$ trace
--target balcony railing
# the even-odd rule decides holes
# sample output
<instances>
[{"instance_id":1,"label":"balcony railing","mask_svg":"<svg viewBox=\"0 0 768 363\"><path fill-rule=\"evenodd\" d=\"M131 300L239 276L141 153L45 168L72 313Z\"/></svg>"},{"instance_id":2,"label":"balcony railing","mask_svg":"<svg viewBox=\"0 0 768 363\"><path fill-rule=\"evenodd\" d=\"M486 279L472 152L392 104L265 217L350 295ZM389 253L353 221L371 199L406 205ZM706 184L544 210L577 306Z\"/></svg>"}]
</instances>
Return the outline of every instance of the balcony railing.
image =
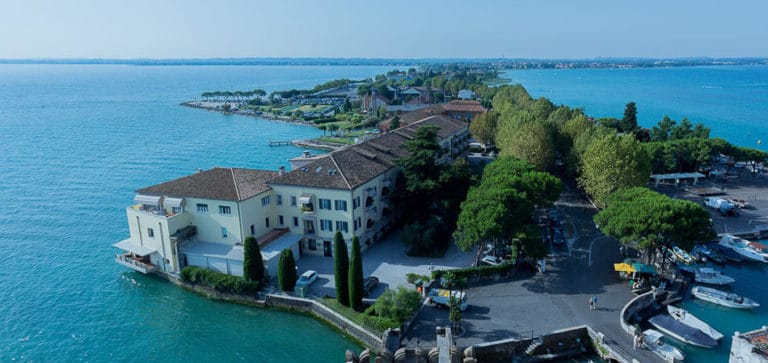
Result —
<instances>
[{"instance_id":1,"label":"balcony railing","mask_svg":"<svg viewBox=\"0 0 768 363\"><path fill-rule=\"evenodd\" d=\"M143 262L141 257L133 256L129 253L123 254L116 254L115 259L117 263L133 269L139 272L146 274L154 271L158 268L156 266L149 263Z\"/></svg>"},{"instance_id":2,"label":"balcony railing","mask_svg":"<svg viewBox=\"0 0 768 363\"><path fill-rule=\"evenodd\" d=\"M165 209L149 208L145 208L138 204L128 208L138 212L159 217L167 218L171 218L175 216L180 215L184 213L183 211L178 213L174 212L169 212Z\"/></svg>"}]
</instances>

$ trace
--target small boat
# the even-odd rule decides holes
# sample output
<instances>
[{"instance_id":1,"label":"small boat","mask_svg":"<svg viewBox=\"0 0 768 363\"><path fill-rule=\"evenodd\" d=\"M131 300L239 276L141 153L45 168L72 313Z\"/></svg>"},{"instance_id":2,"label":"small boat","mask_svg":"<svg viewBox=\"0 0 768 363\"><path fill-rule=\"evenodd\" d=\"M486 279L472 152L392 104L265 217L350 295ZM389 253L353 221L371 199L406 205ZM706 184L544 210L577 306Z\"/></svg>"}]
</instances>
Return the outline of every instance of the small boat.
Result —
<instances>
[{"instance_id":1,"label":"small boat","mask_svg":"<svg viewBox=\"0 0 768 363\"><path fill-rule=\"evenodd\" d=\"M721 340L724 335L706 323L684 309L672 306L673 305L667 305L667 309L670 316L674 319L684 324L701 331L716 340Z\"/></svg>"},{"instance_id":2,"label":"small boat","mask_svg":"<svg viewBox=\"0 0 768 363\"><path fill-rule=\"evenodd\" d=\"M694 272L695 276L694 277L695 282L696 282L714 285L727 285L735 282L735 279L726 275L722 274L721 271L710 268L705 267L695 268Z\"/></svg>"},{"instance_id":3,"label":"small boat","mask_svg":"<svg viewBox=\"0 0 768 363\"><path fill-rule=\"evenodd\" d=\"M746 259L752 261L764 262L768 262L764 256L760 253L756 251L749 247L747 243L748 241L730 234L724 234L720 240L719 244L728 248L739 254Z\"/></svg>"},{"instance_id":4,"label":"small boat","mask_svg":"<svg viewBox=\"0 0 768 363\"><path fill-rule=\"evenodd\" d=\"M666 343L661 339L665 336L657 330L649 329L644 331L643 332L643 344L655 354L662 358L666 362L682 362L685 358L684 354L678 349Z\"/></svg>"},{"instance_id":5,"label":"small boat","mask_svg":"<svg viewBox=\"0 0 768 363\"><path fill-rule=\"evenodd\" d=\"M693 328L674 319L668 315L664 314L655 316L649 320L649 323L662 332L685 343L705 348L712 348L718 345L717 341L699 329Z\"/></svg>"},{"instance_id":6,"label":"small boat","mask_svg":"<svg viewBox=\"0 0 768 363\"><path fill-rule=\"evenodd\" d=\"M744 257L730 248L719 244L713 244L712 247L715 250L724 258L733 262L742 262L744 259Z\"/></svg>"},{"instance_id":7,"label":"small boat","mask_svg":"<svg viewBox=\"0 0 768 363\"><path fill-rule=\"evenodd\" d=\"M760 254L766 259L768 259L768 246L759 242L747 242L747 246L756 252Z\"/></svg>"},{"instance_id":8,"label":"small boat","mask_svg":"<svg viewBox=\"0 0 768 363\"><path fill-rule=\"evenodd\" d=\"M692 288L691 292L696 298L716 304L728 307L740 309L752 309L760 306L760 304L746 297L739 295L701 286L696 286Z\"/></svg>"},{"instance_id":9,"label":"small boat","mask_svg":"<svg viewBox=\"0 0 768 363\"><path fill-rule=\"evenodd\" d=\"M718 264L724 264L725 262L724 257L714 250L710 248L705 245L698 245L694 247L693 252L698 255L700 259L704 262L712 262Z\"/></svg>"},{"instance_id":10,"label":"small boat","mask_svg":"<svg viewBox=\"0 0 768 363\"><path fill-rule=\"evenodd\" d=\"M695 259L687 252L676 246L672 246L672 252L678 262L681 262L686 264L690 264L695 262Z\"/></svg>"}]
</instances>

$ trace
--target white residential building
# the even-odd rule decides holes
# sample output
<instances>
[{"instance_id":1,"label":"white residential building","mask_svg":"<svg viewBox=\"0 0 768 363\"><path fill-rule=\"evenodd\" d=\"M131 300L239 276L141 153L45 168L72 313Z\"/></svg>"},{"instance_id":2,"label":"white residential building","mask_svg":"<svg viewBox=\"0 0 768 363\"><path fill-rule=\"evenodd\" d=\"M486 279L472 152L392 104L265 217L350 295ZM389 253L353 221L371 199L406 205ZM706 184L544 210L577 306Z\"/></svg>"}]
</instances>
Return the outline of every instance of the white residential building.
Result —
<instances>
[{"instance_id":1,"label":"white residential building","mask_svg":"<svg viewBox=\"0 0 768 363\"><path fill-rule=\"evenodd\" d=\"M394 190L399 171L396 160L409 154L403 144L412 138L419 127L429 125L438 126L438 140L446 152L440 161L449 161L461 154L468 145L468 127L466 123L446 116L432 116L376 138L329 154L311 157L290 172L224 168L215 168L138 190L133 205L127 209L130 237L114 245L126 252L116 256L117 262L145 273L153 271L176 273L186 265L201 266L234 275L242 275L242 241L249 236L255 236L259 242L268 269L274 277L280 250L292 248L297 259L303 254L331 256L333 236L340 230L349 247L353 237L358 236L363 251L381 238L393 224L393 212L389 199Z\"/></svg>"}]
</instances>

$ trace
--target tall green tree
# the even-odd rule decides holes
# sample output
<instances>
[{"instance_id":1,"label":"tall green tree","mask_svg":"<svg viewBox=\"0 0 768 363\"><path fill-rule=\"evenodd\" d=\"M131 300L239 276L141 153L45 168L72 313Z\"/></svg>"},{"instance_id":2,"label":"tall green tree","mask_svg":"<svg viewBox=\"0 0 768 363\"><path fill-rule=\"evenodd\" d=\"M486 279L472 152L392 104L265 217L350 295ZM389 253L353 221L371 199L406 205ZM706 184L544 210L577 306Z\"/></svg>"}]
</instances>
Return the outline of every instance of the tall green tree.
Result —
<instances>
[{"instance_id":1,"label":"tall green tree","mask_svg":"<svg viewBox=\"0 0 768 363\"><path fill-rule=\"evenodd\" d=\"M480 184L471 188L462 204L454 237L457 245L466 252L481 243L488 241L496 241L500 238L511 238L526 229L526 225L530 223L536 206L547 206L556 201L562 189L560 180L549 174L537 171L530 163L509 157L501 157L485 167Z\"/></svg>"},{"instance_id":2,"label":"tall green tree","mask_svg":"<svg viewBox=\"0 0 768 363\"><path fill-rule=\"evenodd\" d=\"M555 152L553 135L552 130L542 122L534 121L525 121L517 123L513 120L511 124L504 122L500 124L499 131L496 136L496 143L500 150L500 155L505 156L512 156L529 162L535 166L539 170L546 170L552 167L554 159Z\"/></svg>"},{"instance_id":3,"label":"tall green tree","mask_svg":"<svg viewBox=\"0 0 768 363\"><path fill-rule=\"evenodd\" d=\"M594 198L595 203L600 206L604 206L608 195L620 189L645 185L650 178L651 166L650 157L633 135L607 135L594 140L584 153L582 160L582 172L578 181L581 187Z\"/></svg>"},{"instance_id":4,"label":"tall green tree","mask_svg":"<svg viewBox=\"0 0 768 363\"><path fill-rule=\"evenodd\" d=\"M345 306L349 306L349 290L348 283L349 261L347 247L342 234L341 231L337 231L334 238L334 248L333 252L334 256L334 273L336 293L336 298L339 303Z\"/></svg>"},{"instance_id":5,"label":"tall green tree","mask_svg":"<svg viewBox=\"0 0 768 363\"><path fill-rule=\"evenodd\" d=\"M401 127L400 126L401 121L400 120L400 116L397 116L397 115L393 117L391 122L390 125L390 130L395 130Z\"/></svg>"},{"instance_id":6,"label":"tall green tree","mask_svg":"<svg viewBox=\"0 0 768 363\"><path fill-rule=\"evenodd\" d=\"M601 231L608 235L618 239L623 243L645 251L647 256L652 259L657 250L663 252L674 244L685 250L690 250L695 243L708 242L716 237L709 214L702 206L694 202L672 198L643 187L635 187L620 190L606 197L607 207L594 216L594 220Z\"/></svg>"},{"instance_id":7,"label":"tall green tree","mask_svg":"<svg viewBox=\"0 0 768 363\"><path fill-rule=\"evenodd\" d=\"M619 131L626 133L634 133L638 129L637 116L637 110L635 102L630 102L626 104L623 117L619 122Z\"/></svg>"},{"instance_id":8,"label":"tall green tree","mask_svg":"<svg viewBox=\"0 0 768 363\"><path fill-rule=\"evenodd\" d=\"M294 289L297 279L296 265L292 250L290 248L286 248L281 253L278 263L278 286L283 291L291 291Z\"/></svg>"},{"instance_id":9,"label":"tall green tree","mask_svg":"<svg viewBox=\"0 0 768 363\"><path fill-rule=\"evenodd\" d=\"M349 282L349 301L352 308L359 311L362 306L362 299L364 294L363 285L363 269L360 243L358 237L354 236L352 242L351 260L350 260L348 276Z\"/></svg>"},{"instance_id":10,"label":"tall green tree","mask_svg":"<svg viewBox=\"0 0 768 363\"><path fill-rule=\"evenodd\" d=\"M470 126L470 132L474 138L483 143L484 147L493 141L496 133L498 115L493 112L486 112L478 115L474 118Z\"/></svg>"},{"instance_id":11,"label":"tall green tree","mask_svg":"<svg viewBox=\"0 0 768 363\"><path fill-rule=\"evenodd\" d=\"M261 283L265 275L265 268L260 249L257 240L253 236L245 237L244 246L243 276L248 280Z\"/></svg>"}]
</instances>

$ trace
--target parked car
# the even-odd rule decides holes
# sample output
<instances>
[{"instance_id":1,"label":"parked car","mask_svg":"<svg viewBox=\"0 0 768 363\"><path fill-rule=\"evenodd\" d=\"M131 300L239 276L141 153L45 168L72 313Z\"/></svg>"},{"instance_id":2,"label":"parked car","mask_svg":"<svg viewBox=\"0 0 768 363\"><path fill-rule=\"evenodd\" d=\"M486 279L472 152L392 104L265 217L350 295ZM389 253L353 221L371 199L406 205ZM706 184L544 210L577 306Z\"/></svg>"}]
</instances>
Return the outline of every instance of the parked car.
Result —
<instances>
[{"instance_id":1,"label":"parked car","mask_svg":"<svg viewBox=\"0 0 768 363\"><path fill-rule=\"evenodd\" d=\"M500 258L495 256L489 255L487 255L481 260L481 264L490 265L494 266L500 264L504 261Z\"/></svg>"},{"instance_id":2,"label":"parked car","mask_svg":"<svg viewBox=\"0 0 768 363\"><path fill-rule=\"evenodd\" d=\"M308 270L301 275L297 281L296 283L296 287L309 286L317 280L318 276L317 272L313 270Z\"/></svg>"},{"instance_id":3,"label":"parked car","mask_svg":"<svg viewBox=\"0 0 768 363\"><path fill-rule=\"evenodd\" d=\"M364 296L368 296L375 289L379 283L379 279L377 277L373 276L368 276L370 277L365 278L363 282L364 292Z\"/></svg>"}]
</instances>

